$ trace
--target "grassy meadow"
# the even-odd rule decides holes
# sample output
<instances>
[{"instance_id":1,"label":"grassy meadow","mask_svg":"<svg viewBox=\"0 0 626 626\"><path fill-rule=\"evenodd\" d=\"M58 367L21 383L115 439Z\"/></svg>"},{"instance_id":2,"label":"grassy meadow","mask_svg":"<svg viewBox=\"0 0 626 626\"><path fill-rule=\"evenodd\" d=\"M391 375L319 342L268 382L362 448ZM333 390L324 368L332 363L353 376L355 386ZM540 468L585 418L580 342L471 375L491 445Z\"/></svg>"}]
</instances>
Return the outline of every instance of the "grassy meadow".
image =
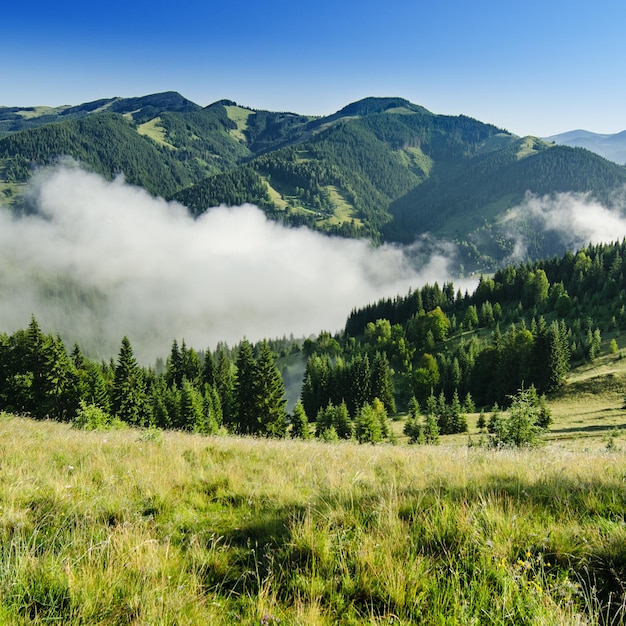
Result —
<instances>
[{"instance_id":1,"label":"grassy meadow","mask_svg":"<svg viewBox=\"0 0 626 626\"><path fill-rule=\"evenodd\" d=\"M553 440L537 450L499 451L467 446L467 438L444 438L441 446L366 445L199 436L174 432L126 430L84 432L67 425L4 415L0 416L0 624L17 624L283 625L370 624L625 624L623 601L626 581L626 459L619 436L607 447L605 432L579 430L585 446L569 430L588 413L582 404L569 413L579 389L574 380L565 396L551 405L555 416ZM608 391L598 396L610 413L620 393ZM591 423L603 408L592 406Z\"/></svg>"}]
</instances>

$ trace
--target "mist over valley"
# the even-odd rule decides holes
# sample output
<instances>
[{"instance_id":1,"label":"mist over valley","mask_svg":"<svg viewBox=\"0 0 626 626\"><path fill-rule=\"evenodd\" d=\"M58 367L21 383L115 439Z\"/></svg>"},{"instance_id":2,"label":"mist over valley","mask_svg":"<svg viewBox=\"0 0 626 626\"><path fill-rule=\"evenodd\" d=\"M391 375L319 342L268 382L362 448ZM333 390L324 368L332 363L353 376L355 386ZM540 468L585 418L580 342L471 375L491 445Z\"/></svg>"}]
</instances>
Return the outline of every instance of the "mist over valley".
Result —
<instances>
[{"instance_id":1,"label":"mist over valley","mask_svg":"<svg viewBox=\"0 0 626 626\"><path fill-rule=\"evenodd\" d=\"M342 329L351 310L384 297L402 295L427 283L454 281L456 288L472 291L481 272L489 273L506 264L546 257L599 241L618 240L626 235L623 194L626 169L585 150L552 145L535 138L520 138L494 126L464 117L440 116L400 98L365 98L325 118L253 110L224 99L204 108L171 91L138 98L115 98L59 109L0 109L0 189L5 201L0 213L0 319L6 332L26 325L31 315L70 343L78 342L89 355L107 358L116 354L122 335L129 335L143 363L164 355L175 336L199 349L266 337L304 336Z\"/></svg>"}]
</instances>

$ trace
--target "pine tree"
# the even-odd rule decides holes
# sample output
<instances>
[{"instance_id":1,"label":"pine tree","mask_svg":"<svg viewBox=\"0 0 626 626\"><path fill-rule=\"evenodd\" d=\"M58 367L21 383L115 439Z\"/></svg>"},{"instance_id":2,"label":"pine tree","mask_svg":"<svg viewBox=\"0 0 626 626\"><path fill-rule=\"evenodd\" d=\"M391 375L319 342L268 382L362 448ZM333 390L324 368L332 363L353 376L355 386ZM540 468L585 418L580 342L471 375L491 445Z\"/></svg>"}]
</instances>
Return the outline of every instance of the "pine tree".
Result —
<instances>
[{"instance_id":1,"label":"pine tree","mask_svg":"<svg viewBox=\"0 0 626 626\"><path fill-rule=\"evenodd\" d=\"M235 378L233 365L224 347L220 347L217 352L215 378L215 386L219 395L223 422L228 425L234 420L234 382Z\"/></svg>"},{"instance_id":2,"label":"pine tree","mask_svg":"<svg viewBox=\"0 0 626 626\"><path fill-rule=\"evenodd\" d=\"M291 437L307 440L311 438L309 427L308 419L302 403L299 399L293 409L291 424L292 424L291 431Z\"/></svg>"},{"instance_id":3,"label":"pine tree","mask_svg":"<svg viewBox=\"0 0 626 626\"><path fill-rule=\"evenodd\" d=\"M84 374L84 379L81 396L85 402L98 407L107 413L110 413L110 402L108 386L102 368L94 363L88 361Z\"/></svg>"},{"instance_id":4,"label":"pine tree","mask_svg":"<svg viewBox=\"0 0 626 626\"><path fill-rule=\"evenodd\" d=\"M268 343L264 341L261 347L259 357L255 369L253 387L256 418L258 426L258 433L272 437L284 437L286 433L287 421L286 407L287 401L283 380L275 364L271 350Z\"/></svg>"},{"instance_id":5,"label":"pine tree","mask_svg":"<svg viewBox=\"0 0 626 626\"><path fill-rule=\"evenodd\" d=\"M387 413L386 409L384 405L380 399L376 397L372 402L372 407L376 414L378 418L380 425L381 436L384 440L389 437L389 427L387 419Z\"/></svg>"},{"instance_id":6,"label":"pine tree","mask_svg":"<svg viewBox=\"0 0 626 626\"><path fill-rule=\"evenodd\" d=\"M240 344L236 362L236 373L234 385L234 397L235 413L233 417L233 424L237 432L241 434L258 434L261 429L260 421L257 409L255 384L256 374L256 365L251 344L245 338Z\"/></svg>"},{"instance_id":7,"label":"pine tree","mask_svg":"<svg viewBox=\"0 0 626 626\"><path fill-rule=\"evenodd\" d=\"M188 430L200 433L206 433L206 428L203 402L203 398L192 382L184 378L181 388L180 399L180 416L183 427Z\"/></svg>"},{"instance_id":8,"label":"pine tree","mask_svg":"<svg viewBox=\"0 0 626 626\"><path fill-rule=\"evenodd\" d=\"M377 352L372 363L371 374L370 392L372 396L380 399L388 413L395 413L396 409L391 371L386 353L382 352Z\"/></svg>"},{"instance_id":9,"label":"pine tree","mask_svg":"<svg viewBox=\"0 0 626 626\"><path fill-rule=\"evenodd\" d=\"M357 440L361 443L376 443L382 441L381 422L379 416L374 408L369 403L365 403L357 412L355 420L355 432Z\"/></svg>"},{"instance_id":10,"label":"pine tree","mask_svg":"<svg viewBox=\"0 0 626 626\"><path fill-rule=\"evenodd\" d=\"M152 418L152 425L156 426L163 429L167 429L172 428L172 420L168 410L167 401L168 389L164 377L160 375L157 379L151 389L150 396L152 408L151 412Z\"/></svg>"},{"instance_id":11,"label":"pine tree","mask_svg":"<svg viewBox=\"0 0 626 626\"><path fill-rule=\"evenodd\" d=\"M216 366L215 361L213 355L208 348L205 353L202 370L202 381L207 384L211 386L215 386L216 382Z\"/></svg>"},{"instance_id":12,"label":"pine tree","mask_svg":"<svg viewBox=\"0 0 626 626\"><path fill-rule=\"evenodd\" d=\"M170 355L167 364L166 379L169 386L173 386L174 385L180 389L181 388L184 375L182 357L179 349L177 340L175 338L170 351Z\"/></svg>"},{"instance_id":13,"label":"pine tree","mask_svg":"<svg viewBox=\"0 0 626 626\"><path fill-rule=\"evenodd\" d=\"M341 402L339 405L335 405L332 410L332 424L339 438L348 440L352 438L354 434L354 427L345 402Z\"/></svg>"},{"instance_id":14,"label":"pine tree","mask_svg":"<svg viewBox=\"0 0 626 626\"><path fill-rule=\"evenodd\" d=\"M138 426L145 425L149 420L149 415L143 374L136 362L129 339L125 336L122 341L114 376L111 403L112 410L115 416L127 423Z\"/></svg>"},{"instance_id":15,"label":"pine tree","mask_svg":"<svg viewBox=\"0 0 626 626\"><path fill-rule=\"evenodd\" d=\"M45 397L40 410L53 419L60 421L67 421L73 418L78 407L80 398L77 373L73 364L68 355L60 337L54 338L50 335L45 342Z\"/></svg>"},{"instance_id":16,"label":"pine tree","mask_svg":"<svg viewBox=\"0 0 626 626\"><path fill-rule=\"evenodd\" d=\"M349 384L346 401L350 414L355 415L359 408L367 402L371 401L370 374L370 363L367 355L357 355L352 361L349 368Z\"/></svg>"},{"instance_id":17,"label":"pine tree","mask_svg":"<svg viewBox=\"0 0 626 626\"><path fill-rule=\"evenodd\" d=\"M428 412L426 416L425 421L423 428L423 437L424 443L432 445L439 445L439 430L436 417L434 413Z\"/></svg>"},{"instance_id":18,"label":"pine tree","mask_svg":"<svg viewBox=\"0 0 626 626\"><path fill-rule=\"evenodd\" d=\"M486 428L486 419L484 411L485 410L481 410L477 421L477 427L482 433Z\"/></svg>"}]
</instances>

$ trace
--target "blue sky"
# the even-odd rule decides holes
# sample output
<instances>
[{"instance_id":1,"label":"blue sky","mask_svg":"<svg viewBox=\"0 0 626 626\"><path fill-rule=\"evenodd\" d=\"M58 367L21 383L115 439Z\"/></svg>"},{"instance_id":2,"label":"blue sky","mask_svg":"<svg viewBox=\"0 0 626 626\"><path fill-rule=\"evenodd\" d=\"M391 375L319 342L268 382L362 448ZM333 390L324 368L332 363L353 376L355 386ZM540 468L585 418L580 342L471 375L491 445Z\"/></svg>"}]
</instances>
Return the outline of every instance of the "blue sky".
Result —
<instances>
[{"instance_id":1,"label":"blue sky","mask_svg":"<svg viewBox=\"0 0 626 626\"><path fill-rule=\"evenodd\" d=\"M0 14L0 105L13 106L76 104L105 97L142 95L174 89L202 106L225 97L254 108L324 115L366 96L401 96L438 113L469 115L519 134L545 136L579 128L609 134L626 129L626 83L624 79L626 4L623 0L593 2L546 0L461 2L456 0L379 2L346 0L306 2L232 0L228 2L113 0L103 3L31 0L27 3L8 2Z\"/></svg>"}]
</instances>

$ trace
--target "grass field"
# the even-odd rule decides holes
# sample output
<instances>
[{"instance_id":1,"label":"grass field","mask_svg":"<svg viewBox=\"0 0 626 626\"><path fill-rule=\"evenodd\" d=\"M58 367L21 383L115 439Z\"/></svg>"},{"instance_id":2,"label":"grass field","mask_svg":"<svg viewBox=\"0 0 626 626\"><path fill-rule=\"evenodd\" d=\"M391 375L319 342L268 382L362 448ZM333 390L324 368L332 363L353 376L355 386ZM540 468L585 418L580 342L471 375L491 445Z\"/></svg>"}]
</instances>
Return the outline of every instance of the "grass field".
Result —
<instances>
[{"instance_id":1,"label":"grass field","mask_svg":"<svg viewBox=\"0 0 626 626\"><path fill-rule=\"evenodd\" d=\"M160 117L156 117L142 124L137 127L137 132L141 135L147 136L160 145L165 146L176 151L177 148L166 140L165 130L161 124L161 120Z\"/></svg>"},{"instance_id":2,"label":"grass field","mask_svg":"<svg viewBox=\"0 0 626 626\"><path fill-rule=\"evenodd\" d=\"M466 446L467 439L444 438L442 446L364 445L195 436L176 432L136 431L83 432L66 425L3 415L0 419L0 624L299 624L303 625L347 624L624 624L623 598L626 581L626 457L618 442L608 451L602 432L590 430L584 449L553 443L535 450L496 451ZM580 391L573 380L567 392L553 404L555 434L582 419L595 420L604 403L617 400L616 392L605 390L590 411L582 404L567 406Z\"/></svg>"}]
</instances>

